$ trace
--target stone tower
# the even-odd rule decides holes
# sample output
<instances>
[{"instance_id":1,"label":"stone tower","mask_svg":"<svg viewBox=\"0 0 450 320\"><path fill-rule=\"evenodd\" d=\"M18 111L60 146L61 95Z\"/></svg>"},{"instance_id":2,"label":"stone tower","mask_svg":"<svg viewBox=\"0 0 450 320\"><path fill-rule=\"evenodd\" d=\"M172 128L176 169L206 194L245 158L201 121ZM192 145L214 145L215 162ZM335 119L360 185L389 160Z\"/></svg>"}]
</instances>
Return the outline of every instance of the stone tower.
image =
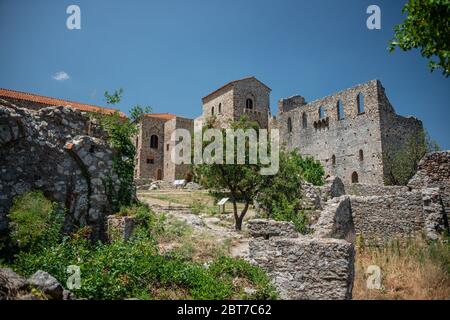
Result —
<instances>
[{"instance_id":1,"label":"stone tower","mask_svg":"<svg viewBox=\"0 0 450 320\"><path fill-rule=\"evenodd\" d=\"M270 115L270 95L271 89L254 77L249 77L230 82L202 98L203 108L202 116L195 120L195 125L196 129L201 128L201 126L208 118L215 118L220 127L224 128L228 126L231 121L239 119L243 114L252 120L257 122L261 128L268 128L268 124Z\"/></svg>"},{"instance_id":2,"label":"stone tower","mask_svg":"<svg viewBox=\"0 0 450 320\"><path fill-rule=\"evenodd\" d=\"M135 179L147 179L173 181L176 179L184 179L189 171L189 164L176 164L171 161L171 152L175 145L175 141L171 139L172 133L177 129L185 129L189 131L193 131L193 120L166 113L159 114L146 114L140 122L138 128L138 134L135 138L134 142L137 150L136 156Z\"/></svg>"}]
</instances>

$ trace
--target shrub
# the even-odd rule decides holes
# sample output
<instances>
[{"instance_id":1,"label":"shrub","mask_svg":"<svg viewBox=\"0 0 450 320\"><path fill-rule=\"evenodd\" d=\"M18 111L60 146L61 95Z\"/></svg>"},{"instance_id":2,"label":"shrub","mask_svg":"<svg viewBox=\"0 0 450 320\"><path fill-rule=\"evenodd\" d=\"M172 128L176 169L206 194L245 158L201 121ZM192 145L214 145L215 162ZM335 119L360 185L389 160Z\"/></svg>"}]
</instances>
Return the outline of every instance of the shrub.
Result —
<instances>
[{"instance_id":1,"label":"shrub","mask_svg":"<svg viewBox=\"0 0 450 320\"><path fill-rule=\"evenodd\" d=\"M148 205L142 202L138 202L130 206L122 206L120 210L116 215L123 216L127 216L134 217L136 223L139 227L149 231L154 235L157 235L161 233L163 229L163 223L165 219L165 215L157 216L155 213Z\"/></svg>"},{"instance_id":2,"label":"shrub","mask_svg":"<svg viewBox=\"0 0 450 320\"><path fill-rule=\"evenodd\" d=\"M35 246L57 242L60 238L60 233L63 221L63 215L60 209L58 209L54 203L47 199L41 191L30 191L14 198L13 205L8 215L10 222L10 235L12 240L20 249L31 248Z\"/></svg>"},{"instance_id":3,"label":"shrub","mask_svg":"<svg viewBox=\"0 0 450 320\"><path fill-rule=\"evenodd\" d=\"M275 298L274 290L261 270L245 262L228 258L219 258L208 268L199 263L188 261L189 256L175 255L161 256L155 238L155 214L144 204L121 208L120 214L134 216L143 221L143 227L136 229L129 241L117 240L110 243L92 243L87 239L85 227L69 236L59 238L59 241L46 243L33 250L22 250L16 256L12 265L13 269L27 277L39 270L45 271L53 275L63 286L68 278L67 267L71 265L79 265L81 273L81 288L72 290L78 298L93 299L118 299L131 298L150 299L162 297L177 297L177 293L170 291L177 290L183 292L186 298L198 299ZM183 235L192 231L184 224L173 224L174 229L169 232ZM245 293L242 286L237 285L236 278L255 289L255 293L251 295Z\"/></svg>"},{"instance_id":4,"label":"shrub","mask_svg":"<svg viewBox=\"0 0 450 320\"><path fill-rule=\"evenodd\" d=\"M302 184L306 181L315 185L322 185L324 182L324 170L321 164L317 161L310 157L303 157L295 150L287 152L285 151L280 151L280 167L277 175L266 177L266 181L259 191L257 200L266 213L267 217L277 220L288 221L292 221L295 225L298 231L304 233L308 233L308 218L304 211L301 210L300 203L301 196L300 192Z\"/></svg>"},{"instance_id":5,"label":"shrub","mask_svg":"<svg viewBox=\"0 0 450 320\"><path fill-rule=\"evenodd\" d=\"M146 299L152 299L152 288L184 288L192 299L229 299L233 297L248 298L275 298L275 293L268 280L261 270L245 262L227 258L219 259L208 268L198 264L158 255L153 241L143 235L134 238L128 242L116 241L110 244L101 244L93 245L83 238L71 238L52 248L44 248L41 252L27 253L23 252L19 254L14 264L14 269L28 277L39 269L46 271L55 276L63 285L67 279L66 268L70 265L79 265L81 272L81 288L73 290L77 298L98 299L121 299L135 297ZM257 289L252 296L244 295L243 288L233 286L233 279L240 276Z\"/></svg>"}]
</instances>

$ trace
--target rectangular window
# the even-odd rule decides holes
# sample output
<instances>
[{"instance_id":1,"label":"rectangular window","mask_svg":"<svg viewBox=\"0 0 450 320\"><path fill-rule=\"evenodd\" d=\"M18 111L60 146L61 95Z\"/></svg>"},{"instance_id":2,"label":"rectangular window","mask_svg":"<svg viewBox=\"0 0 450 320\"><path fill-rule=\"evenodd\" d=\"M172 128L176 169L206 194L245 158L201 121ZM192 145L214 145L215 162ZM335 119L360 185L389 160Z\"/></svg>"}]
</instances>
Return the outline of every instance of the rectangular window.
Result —
<instances>
[{"instance_id":1,"label":"rectangular window","mask_svg":"<svg viewBox=\"0 0 450 320\"><path fill-rule=\"evenodd\" d=\"M147 159L147 164L154 164L154 159Z\"/></svg>"}]
</instances>

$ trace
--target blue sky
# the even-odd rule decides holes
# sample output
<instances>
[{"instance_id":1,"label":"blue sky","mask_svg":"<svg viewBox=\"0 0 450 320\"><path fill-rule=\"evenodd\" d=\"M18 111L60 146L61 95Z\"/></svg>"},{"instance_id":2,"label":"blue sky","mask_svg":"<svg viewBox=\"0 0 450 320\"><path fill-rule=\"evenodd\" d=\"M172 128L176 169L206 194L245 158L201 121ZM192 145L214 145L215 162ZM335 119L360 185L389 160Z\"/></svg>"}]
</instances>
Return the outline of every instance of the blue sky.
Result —
<instances>
[{"instance_id":1,"label":"blue sky","mask_svg":"<svg viewBox=\"0 0 450 320\"><path fill-rule=\"evenodd\" d=\"M393 34L393 26L403 20L401 11L404 1L352 0L289 1L285 0L170 0L150 1L88 0L84 1L44 0L0 0L0 38L3 46L0 52L0 87L24 91L93 104L104 105L103 92L121 87L125 90L120 109L127 112L134 104L151 105L155 112L169 112L192 118L200 114L202 96L231 80L253 75L272 88L271 101L272 111L276 114L277 100L297 93L311 101L371 79L381 80L393 105L399 114L418 116L433 137L445 149L450 149L450 78L446 79L438 72L430 73L426 62L417 51L408 53L397 51L391 54L386 49ZM366 28L366 9L371 3L381 7L382 30L370 30ZM81 30L67 30L66 25L66 7L75 3L81 7Z\"/></svg>"}]
</instances>

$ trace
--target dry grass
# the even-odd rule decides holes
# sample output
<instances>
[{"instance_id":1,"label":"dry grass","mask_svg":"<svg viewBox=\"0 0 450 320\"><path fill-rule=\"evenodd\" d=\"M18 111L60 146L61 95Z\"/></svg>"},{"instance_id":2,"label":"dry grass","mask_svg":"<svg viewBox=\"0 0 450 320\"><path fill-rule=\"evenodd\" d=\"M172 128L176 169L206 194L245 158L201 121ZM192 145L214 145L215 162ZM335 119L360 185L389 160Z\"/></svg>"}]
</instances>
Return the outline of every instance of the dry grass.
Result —
<instances>
[{"instance_id":1,"label":"dry grass","mask_svg":"<svg viewBox=\"0 0 450 320\"><path fill-rule=\"evenodd\" d=\"M429 244L419 238L393 242L383 247L369 247L361 246L357 248L355 268L355 279L353 293L353 299L414 299L421 300L450 299L450 247L448 242L442 241ZM382 286L381 290L367 289L366 285L367 277L366 271L369 265L376 265L381 268Z\"/></svg>"},{"instance_id":2,"label":"dry grass","mask_svg":"<svg viewBox=\"0 0 450 320\"><path fill-rule=\"evenodd\" d=\"M216 203L217 202L214 197L210 195L207 191L203 190L188 191L178 190L156 190L150 191L140 192L140 197L147 198L153 198L169 202L171 203L185 205L190 207L193 209L199 209L201 213L214 214L219 212L219 208ZM232 213L232 206L231 202L228 202L225 207L225 213ZM238 210L242 210L244 207L244 203L237 203Z\"/></svg>"},{"instance_id":3,"label":"dry grass","mask_svg":"<svg viewBox=\"0 0 450 320\"><path fill-rule=\"evenodd\" d=\"M229 240L223 239L219 239L209 232L205 231L194 230L191 226L184 222L176 219L168 219L164 232L157 239L159 247L161 253L167 255L175 256L184 260L198 262L202 263L211 261L219 257L229 254L231 243Z\"/></svg>"}]
</instances>

